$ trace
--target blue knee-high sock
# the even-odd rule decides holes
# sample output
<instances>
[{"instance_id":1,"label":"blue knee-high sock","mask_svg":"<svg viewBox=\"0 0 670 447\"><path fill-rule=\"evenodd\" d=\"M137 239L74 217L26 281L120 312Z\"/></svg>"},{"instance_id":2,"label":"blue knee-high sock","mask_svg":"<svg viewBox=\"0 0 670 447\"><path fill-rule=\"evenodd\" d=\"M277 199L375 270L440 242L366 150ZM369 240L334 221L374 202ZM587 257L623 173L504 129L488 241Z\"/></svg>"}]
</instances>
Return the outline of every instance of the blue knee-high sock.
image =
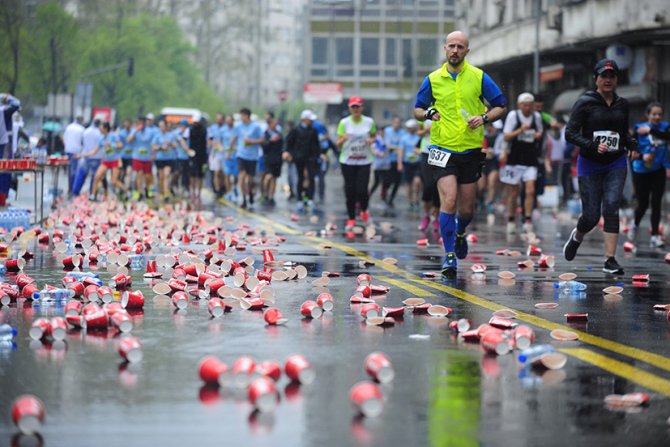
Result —
<instances>
[{"instance_id":1,"label":"blue knee-high sock","mask_svg":"<svg viewBox=\"0 0 670 447\"><path fill-rule=\"evenodd\" d=\"M459 214L456 217L457 226L456 231L457 234L461 234L465 233L467 227L471 221L473 217L465 217Z\"/></svg>"},{"instance_id":2,"label":"blue knee-high sock","mask_svg":"<svg viewBox=\"0 0 670 447\"><path fill-rule=\"evenodd\" d=\"M455 214L449 214L440 212L439 218L440 226L440 230L443 242L443 245L446 253L454 252L454 247L455 241L454 232L456 228Z\"/></svg>"}]
</instances>

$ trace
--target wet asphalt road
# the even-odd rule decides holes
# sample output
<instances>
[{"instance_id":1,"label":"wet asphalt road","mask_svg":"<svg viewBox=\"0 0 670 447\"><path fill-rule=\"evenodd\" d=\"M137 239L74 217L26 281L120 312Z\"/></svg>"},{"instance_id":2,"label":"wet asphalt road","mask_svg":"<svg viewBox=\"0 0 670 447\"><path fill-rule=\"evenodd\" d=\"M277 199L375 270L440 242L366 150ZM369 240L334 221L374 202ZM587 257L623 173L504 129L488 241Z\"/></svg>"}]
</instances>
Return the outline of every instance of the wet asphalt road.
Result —
<instances>
[{"instance_id":1,"label":"wet asphalt road","mask_svg":"<svg viewBox=\"0 0 670 447\"><path fill-rule=\"evenodd\" d=\"M226 205L204 205L218 216L233 217L222 225L232 231L240 222L287 237L277 250L276 259L306 265L310 275L304 280L273 283L277 306L290 320L286 326L266 326L260 311L235 310L218 319L210 319L204 302L192 301L184 311L176 312L170 301L155 295L139 270L133 272L133 289L142 290L147 300L143 311L133 315L134 333L143 343L144 359L137 365L124 365L116 351L118 339L113 333L69 333L64 345L32 342L26 334L34 317L62 315L62 307L35 307L22 302L0 309L0 321L17 326L16 349L0 351L0 445L39 445L39 438L17 436L9 414L12 400L22 393L33 393L45 401L46 419L41 431L44 446L134 445L363 446L407 446L668 445L670 406L669 324L664 313L652 310L653 304L668 303L669 266L662 261L665 251L645 248L647 237L643 233L637 253L618 253L627 274L616 278L601 272L600 235L590 234L572 264L560 259L562 243L572 226L569 214L546 212L535 224L543 253L557 255L554 269L518 269L517 262L524 259L528 243L518 235L506 236L501 215L492 226L481 218L469 229L478 237L454 282L420 277L421 272L439 270L442 251L433 232L423 234L416 229L420 214L408 210L402 189L395 211L382 210L374 199L371 210L377 236L346 238L342 231L344 210L339 178L334 173L321 213L292 216L292 206L281 199L275 210L259 206L247 213ZM299 351L313 363L318 378L309 386L297 386L283 377L278 384L280 404L269 414L255 412L243 392L204 386L197 374L197 364L204 355L216 355L230 366L241 355L281 361ZM520 311L518 320L535 328L536 343L551 343L568 354L567 366L557 371L522 370L512 353L498 357L485 355L478 344L462 342L448 328L449 321L467 317L476 325L486 322L499 307ZM390 293L376 301L387 306L400 306L404 299L418 296L455 309L451 320L409 313L392 328L366 326L359 314L361 306L348 303L356 287L356 275L368 271L376 284L390 285ZM383 413L377 418L358 417L347 396L352 385L367 378L362 365L367 354L380 349L390 357L396 373L393 383L382 386L386 400ZM302 301L317 297L311 282L325 271L342 273L327 285L336 302L334 311L316 320L301 319L299 308ZM64 273L52 248L38 247L33 239L27 247L37 255L24 269L39 282L59 285ZM650 405L626 411L605 408L604 396L637 391L649 393ZM561 295L553 288L558 274L570 271L589 286L584 295ZM553 342L548 331L559 327L579 331L580 341ZM625 287L620 300L603 297L602 288L619 284ZM589 313L588 323L566 323L564 313ZM473 278L470 267L474 262L488 265L485 279ZM496 274L503 269L517 273L514 284L501 284ZM652 278L647 286L632 285L631 275L648 272ZM254 256L257 266L263 261L259 252L250 248L234 257ZM521 257L495 255L496 249L520 249ZM340 226L331 236L320 233L330 220ZM558 302L557 309L535 310L537 302ZM102 262L97 268L105 282L113 275ZM148 253L149 258L171 249L159 244ZM418 248L416 240L426 237L432 244ZM380 262L388 256L399 260L396 266ZM190 244L197 253L205 247ZM362 267L361 260L376 264Z\"/></svg>"}]
</instances>

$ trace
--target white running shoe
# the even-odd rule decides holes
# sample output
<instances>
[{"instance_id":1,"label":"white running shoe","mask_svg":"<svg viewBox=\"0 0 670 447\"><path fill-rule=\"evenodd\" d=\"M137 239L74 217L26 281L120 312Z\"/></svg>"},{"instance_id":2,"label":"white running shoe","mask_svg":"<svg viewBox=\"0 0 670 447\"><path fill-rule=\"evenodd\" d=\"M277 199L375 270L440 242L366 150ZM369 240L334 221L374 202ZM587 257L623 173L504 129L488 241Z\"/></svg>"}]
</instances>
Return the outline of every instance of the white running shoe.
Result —
<instances>
[{"instance_id":1,"label":"white running shoe","mask_svg":"<svg viewBox=\"0 0 670 447\"><path fill-rule=\"evenodd\" d=\"M628 232L627 237L629 241L634 242L635 242L637 235L638 229L636 225L631 225Z\"/></svg>"},{"instance_id":2,"label":"white running shoe","mask_svg":"<svg viewBox=\"0 0 670 447\"><path fill-rule=\"evenodd\" d=\"M507 234L514 234L516 231L516 226L515 222L508 222L506 226L506 230Z\"/></svg>"},{"instance_id":3,"label":"white running shoe","mask_svg":"<svg viewBox=\"0 0 670 447\"><path fill-rule=\"evenodd\" d=\"M650 240L649 244L651 248L659 248L664 246L664 242L661 237L660 235L652 235L650 239Z\"/></svg>"}]
</instances>

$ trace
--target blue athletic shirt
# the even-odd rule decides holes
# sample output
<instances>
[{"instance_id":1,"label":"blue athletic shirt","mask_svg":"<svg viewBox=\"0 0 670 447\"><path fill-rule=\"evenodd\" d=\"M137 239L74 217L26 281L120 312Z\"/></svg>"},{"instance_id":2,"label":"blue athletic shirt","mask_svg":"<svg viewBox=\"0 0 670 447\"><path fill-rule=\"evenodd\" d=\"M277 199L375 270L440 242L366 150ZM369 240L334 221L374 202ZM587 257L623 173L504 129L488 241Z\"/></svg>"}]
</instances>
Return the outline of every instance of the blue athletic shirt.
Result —
<instances>
[{"instance_id":1,"label":"blue athletic shirt","mask_svg":"<svg viewBox=\"0 0 670 447\"><path fill-rule=\"evenodd\" d=\"M175 150L176 158L178 160L188 160L189 158L188 154L184 149L181 144L181 140L184 140L181 131L177 128L171 131L172 135L177 146ZM187 141L186 143L187 147L188 145Z\"/></svg>"},{"instance_id":2,"label":"blue athletic shirt","mask_svg":"<svg viewBox=\"0 0 670 447\"><path fill-rule=\"evenodd\" d=\"M391 163L397 163L397 153L395 149L391 149L391 146L396 147L401 147L402 145L403 138L406 133L406 131L402 128L395 129L391 126L387 126L384 130L384 141L386 149L388 152L387 160Z\"/></svg>"},{"instance_id":3,"label":"blue athletic shirt","mask_svg":"<svg viewBox=\"0 0 670 447\"><path fill-rule=\"evenodd\" d=\"M152 131L146 128L141 131L133 131L135 136L131 144L133 148L133 159L140 161L151 161L151 144L154 136Z\"/></svg>"},{"instance_id":4,"label":"blue athletic shirt","mask_svg":"<svg viewBox=\"0 0 670 447\"><path fill-rule=\"evenodd\" d=\"M637 134L637 130L641 127L648 126L653 129L664 132L667 131L670 126L668 122L661 122L657 125L653 125L649 122L645 122L634 125L634 130L638 143L640 158L633 161L632 168L635 173L647 173L654 172L668 166L667 154L668 150L667 141L657 138L650 134L644 135ZM655 157L651 165L648 167L642 157L649 153L654 153Z\"/></svg>"},{"instance_id":5,"label":"blue athletic shirt","mask_svg":"<svg viewBox=\"0 0 670 447\"><path fill-rule=\"evenodd\" d=\"M378 134L375 141L374 145L376 150L385 153L381 156L374 153L373 165L372 166L374 170L386 170L390 169L390 162L385 152L386 152L385 144L383 138Z\"/></svg>"},{"instance_id":6,"label":"blue athletic shirt","mask_svg":"<svg viewBox=\"0 0 670 447\"><path fill-rule=\"evenodd\" d=\"M121 159L121 150L117 149L117 144L119 140L118 136L114 132L110 132L106 135L101 137L98 143L99 153L102 153L102 160L107 161L113 161Z\"/></svg>"},{"instance_id":7,"label":"blue athletic shirt","mask_svg":"<svg viewBox=\"0 0 670 447\"><path fill-rule=\"evenodd\" d=\"M483 73L482 82L482 97L489 103L491 107L502 107L506 106L506 100L497 84L493 81L487 73ZM434 103L435 99L432 92L432 87L428 76L426 76L423 81L421 86L416 96L415 108L420 108L427 109ZM455 81L459 73L454 73L448 72ZM468 153L472 151L470 150L462 153ZM448 151L448 148L443 148ZM474 150L481 150L479 149L471 149Z\"/></svg>"},{"instance_id":8,"label":"blue athletic shirt","mask_svg":"<svg viewBox=\"0 0 670 447\"><path fill-rule=\"evenodd\" d=\"M220 138L221 144L223 148L224 154L228 149L230 145L232 138L236 135L235 126L229 126L225 124L220 128ZM234 149L231 154L230 158L236 158L236 152Z\"/></svg>"},{"instance_id":9,"label":"blue athletic shirt","mask_svg":"<svg viewBox=\"0 0 670 447\"><path fill-rule=\"evenodd\" d=\"M261 150L261 145L259 144L245 145L244 140L246 138L255 139L259 139L263 137L263 132L260 126L254 122L249 122L248 124L240 123L235 126L235 135L237 138L237 157L241 158L245 160L257 161Z\"/></svg>"},{"instance_id":10,"label":"blue athletic shirt","mask_svg":"<svg viewBox=\"0 0 670 447\"><path fill-rule=\"evenodd\" d=\"M155 161L163 161L174 160L176 157L176 153L173 147L173 143L175 142L174 137L170 132L163 133L159 132L159 133L155 135L152 141L152 145L158 146L158 150L156 153Z\"/></svg>"},{"instance_id":11,"label":"blue athletic shirt","mask_svg":"<svg viewBox=\"0 0 670 447\"><path fill-rule=\"evenodd\" d=\"M320 147L323 152L327 151L329 148L329 143L327 138L324 138L324 134L326 137L328 133L327 129L320 121L316 120L312 124L313 128L317 131Z\"/></svg>"},{"instance_id":12,"label":"blue athletic shirt","mask_svg":"<svg viewBox=\"0 0 670 447\"><path fill-rule=\"evenodd\" d=\"M133 150L132 146L127 143L128 136L130 135L130 130L126 130L125 128L121 128L117 133L120 141L122 142L123 148L121 151L121 158L125 160L128 159L132 159Z\"/></svg>"},{"instance_id":13,"label":"blue athletic shirt","mask_svg":"<svg viewBox=\"0 0 670 447\"><path fill-rule=\"evenodd\" d=\"M419 163L419 155L414 152L414 149L420 139L419 135L415 133L405 132L405 134L402 138L401 143L402 148L403 146L403 161L407 163Z\"/></svg>"}]
</instances>

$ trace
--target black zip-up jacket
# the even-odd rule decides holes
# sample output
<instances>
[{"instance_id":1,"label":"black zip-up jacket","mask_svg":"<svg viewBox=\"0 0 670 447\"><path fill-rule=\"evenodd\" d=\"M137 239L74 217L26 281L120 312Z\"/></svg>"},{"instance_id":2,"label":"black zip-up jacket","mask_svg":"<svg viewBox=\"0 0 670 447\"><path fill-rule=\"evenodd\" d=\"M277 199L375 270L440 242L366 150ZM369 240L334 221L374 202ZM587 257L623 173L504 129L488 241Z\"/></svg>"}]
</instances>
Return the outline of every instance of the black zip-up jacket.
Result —
<instances>
[{"instance_id":1,"label":"black zip-up jacket","mask_svg":"<svg viewBox=\"0 0 670 447\"><path fill-rule=\"evenodd\" d=\"M290 131L286 138L286 146L287 150L291 155L294 161L308 161L312 162L319 158L321 152L317 130L311 125L307 127L304 126L300 123Z\"/></svg>"},{"instance_id":2,"label":"black zip-up jacket","mask_svg":"<svg viewBox=\"0 0 670 447\"><path fill-rule=\"evenodd\" d=\"M627 101L615 94L612 103L609 107L603 97L597 91L587 91L577 101L573 107L565 132L566 140L580 148L580 155L587 159L603 164L608 164L618 159L626 150L633 151L638 151L637 142L629 133L629 105ZM619 133L619 150L602 154L598 154L598 142L594 141L593 131L613 131Z\"/></svg>"}]
</instances>

